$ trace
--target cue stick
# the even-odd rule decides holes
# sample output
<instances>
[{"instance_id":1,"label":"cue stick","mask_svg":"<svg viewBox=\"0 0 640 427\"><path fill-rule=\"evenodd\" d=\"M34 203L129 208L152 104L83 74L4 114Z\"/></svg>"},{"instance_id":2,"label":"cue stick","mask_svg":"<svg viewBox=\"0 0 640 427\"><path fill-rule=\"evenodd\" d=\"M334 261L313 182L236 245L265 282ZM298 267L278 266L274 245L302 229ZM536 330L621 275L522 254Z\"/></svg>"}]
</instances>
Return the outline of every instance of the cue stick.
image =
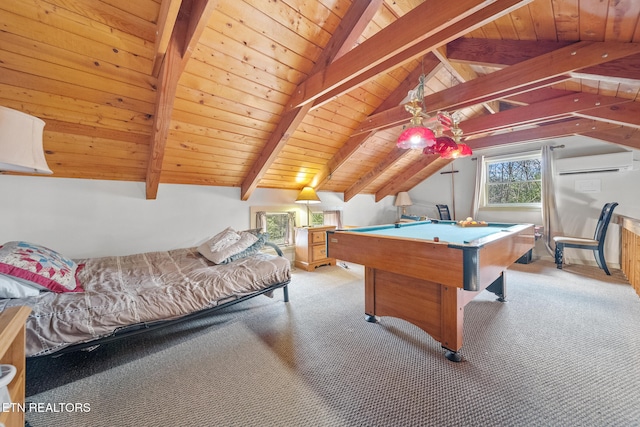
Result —
<instances>
[{"instance_id":1,"label":"cue stick","mask_svg":"<svg viewBox=\"0 0 640 427\"><path fill-rule=\"evenodd\" d=\"M456 213L455 206L455 184L454 177L453 162L451 162L451 182L452 208L452 213L451 211L452 216L452 220L456 221L455 220L456 218L455 211Z\"/></svg>"}]
</instances>

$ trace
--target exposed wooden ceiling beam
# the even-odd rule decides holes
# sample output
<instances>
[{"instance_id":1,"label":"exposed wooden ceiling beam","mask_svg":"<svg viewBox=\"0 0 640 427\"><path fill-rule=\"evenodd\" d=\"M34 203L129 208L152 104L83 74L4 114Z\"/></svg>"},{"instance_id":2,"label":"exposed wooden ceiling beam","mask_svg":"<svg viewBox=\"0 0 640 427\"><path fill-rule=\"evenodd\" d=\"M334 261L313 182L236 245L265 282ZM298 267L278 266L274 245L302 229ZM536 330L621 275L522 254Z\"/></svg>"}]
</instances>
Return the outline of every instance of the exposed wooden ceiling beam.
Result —
<instances>
[{"instance_id":1,"label":"exposed wooden ceiling beam","mask_svg":"<svg viewBox=\"0 0 640 427\"><path fill-rule=\"evenodd\" d=\"M583 135L608 142L629 147L636 149L640 149L640 129L625 127L623 126L614 128L584 133Z\"/></svg>"},{"instance_id":2,"label":"exposed wooden ceiling beam","mask_svg":"<svg viewBox=\"0 0 640 427\"><path fill-rule=\"evenodd\" d=\"M544 55L527 60L445 90L426 96L423 101L431 114L441 110L453 110L487 101L510 96L549 85L567 78L570 72L609 61L640 53L640 43L579 42ZM406 121L407 116L402 105L369 117L367 124L357 129L354 133L364 132L391 127Z\"/></svg>"},{"instance_id":3,"label":"exposed wooden ceiling beam","mask_svg":"<svg viewBox=\"0 0 640 427\"><path fill-rule=\"evenodd\" d=\"M473 150L517 143L582 134L619 127L618 125L587 119L576 119L574 120L567 120L555 123L528 129L497 134L466 140L465 141Z\"/></svg>"},{"instance_id":4,"label":"exposed wooden ceiling beam","mask_svg":"<svg viewBox=\"0 0 640 427\"><path fill-rule=\"evenodd\" d=\"M330 92L329 98L338 96L362 84L368 79L382 72L396 67L402 63L425 54L430 51L476 27L467 21L464 25L457 25L462 21L489 6L496 11L491 17L475 24L479 26L530 2L532 0L467 0L455 2L449 2L445 5L443 0L427 0L358 46L325 69L312 75L296 88L289 104L290 109L309 103ZM430 41L427 46L420 44L426 40ZM417 45L421 46L419 50L412 49ZM406 56L407 51L411 51L411 56ZM334 91L340 87L339 93Z\"/></svg>"},{"instance_id":5,"label":"exposed wooden ceiling beam","mask_svg":"<svg viewBox=\"0 0 640 427\"><path fill-rule=\"evenodd\" d=\"M444 46L434 50L434 53L442 63L445 68L460 82L464 82L476 79L478 75L469 65L462 63L458 63L450 61L447 55L447 47ZM490 101L492 102L482 103L486 110L491 114L497 113L500 109L497 105L497 101Z\"/></svg>"},{"instance_id":6,"label":"exposed wooden ceiling beam","mask_svg":"<svg viewBox=\"0 0 640 427\"><path fill-rule=\"evenodd\" d=\"M559 97L576 93L575 91L555 89L550 87L545 87L527 92L517 94L508 98L503 98L504 101L514 104L521 105L527 105L548 100Z\"/></svg>"},{"instance_id":7,"label":"exposed wooden ceiling beam","mask_svg":"<svg viewBox=\"0 0 640 427\"><path fill-rule=\"evenodd\" d=\"M360 192L368 185L383 173L390 168L399 160L407 154L409 150L401 149L396 147L385 157L383 161L379 163L359 179L344 192L344 201L346 202L350 200Z\"/></svg>"},{"instance_id":8,"label":"exposed wooden ceiling beam","mask_svg":"<svg viewBox=\"0 0 640 427\"><path fill-rule=\"evenodd\" d=\"M158 81L158 91L154 114L154 122L150 145L146 179L146 199L156 199L161 175L165 149L175 97L179 79L193 50L206 26L213 11L217 5L218 0L183 0L170 38L165 57L160 68L160 75Z\"/></svg>"},{"instance_id":9,"label":"exposed wooden ceiling beam","mask_svg":"<svg viewBox=\"0 0 640 427\"><path fill-rule=\"evenodd\" d=\"M619 76L612 74L604 74L607 73L612 73L611 68L599 67L591 67L579 72L571 72L570 77L574 79L592 80L604 84L637 85L640 81L640 76L637 75L637 68L635 70L636 76L632 78ZM622 68L629 68L631 62L626 62L623 60L619 60L612 66L618 71ZM633 60L633 67L640 66L640 61ZM629 74L628 71L622 74ZM588 70L593 72L587 72Z\"/></svg>"},{"instance_id":10,"label":"exposed wooden ceiling beam","mask_svg":"<svg viewBox=\"0 0 640 427\"><path fill-rule=\"evenodd\" d=\"M338 57L345 54L345 50L352 47L366 26L371 20L382 4L382 0L355 1L345 15L339 26L313 67L311 74L317 73L325 69ZM277 157L289 138L310 110L314 104L310 103L303 106L292 109L285 113L267 141L259 156L250 169L241 186L241 200L247 200L258 185L260 180Z\"/></svg>"},{"instance_id":11,"label":"exposed wooden ceiling beam","mask_svg":"<svg viewBox=\"0 0 640 427\"><path fill-rule=\"evenodd\" d=\"M575 112L574 115L580 117L598 120L610 123L636 128L640 128L640 103L636 102L630 102L623 105L615 105L603 106L599 108Z\"/></svg>"},{"instance_id":12,"label":"exposed wooden ceiling beam","mask_svg":"<svg viewBox=\"0 0 640 427\"><path fill-rule=\"evenodd\" d=\"M589 114L591 109L594 113L607 106L613 106L617 109L624 108L626 103L633 103L632 100L595 94L577 92L568 95L508 110L492 115L487 115L466 120L460 125L465 137L476 134L497 131L503 129L520 127L569 116L573 113L584 111Z\"/></svg>"},{"instance_id":13,"label":"exposed wooden ceiling beam","mask_svg":"<svg viewBox=\"0 0 640 427\"><path fill-rule=\"evenodd\" d=\"M399 104L407 96L408 92L416 87L421 75L425 74L425 81L429 80L440 69L442 65L435 55L429 53L422 59L420 63L407 77L385 100L374 112L387 110L386 109ZM347 141L338 151L316 175L310 184L315 187L320 188L330 179L331 174L338 170L364 143L364 142L376 132L370 132L350 137Z\"/></svg>"},{"instance_id":14,"label":"exposed wooden ceiling beam","mask_svg":"<svg viewBox=\"0 0 640 427\"><path fill-rule=\"evenodd\" d=\"M447 44L447 55L449 59L460 63L502 67L512 65L553 51L571 44L571 42L561 41L494 40L465 38L460 38ZM577 78L603 80L611 82L624 83L637 82L640 78L638 71L640 67L640 54L630 56L572 72L570 77Z\"/></svg>"},{"instance_id":15,"label":"exposed wooden ceiling beam","mask_svg":"<svg viewBox=\"0 0 640 427\"><path fill-rule=\"evenodd\" d=\"M459 38L447 44L446 49L446 54L450 61L462 63L493 67L503 67L513 65L554 51L572 44L574 42L566 41L524 40L505 40L489 39L467 38Z\"/></svg>"},{"instance_id":16,"label":"exposed wooden ceiling beam","mask_svg":"<svg viewBox=\"0 0 640 427\"><path fill-rule=\"evenodd\" d=\"M461 20L456 24L446 28L390 58L352 78L321 95L314 102L314 109L330 101L373 79L379 74L390 70L413 59L421 56L459 37L466 32L471 31L494 20L503 15L524 5L527 0L508 0L494 3ZM395 37L391 32L388 37Z\"/></svg>"},{"instance_id":17,"label":"exposed wooden ceiling beam","mask_svg":"<svg viewBox=\"0 0 640 427\"><path fill-rule=\"evenodd\" d=\"M164 59L180 8L182 0L162 0L157 25L155 45L155 55L152 70L153 68L152 74L154 77L158 77L162 63Z\"/></svg>"}]
</instances>

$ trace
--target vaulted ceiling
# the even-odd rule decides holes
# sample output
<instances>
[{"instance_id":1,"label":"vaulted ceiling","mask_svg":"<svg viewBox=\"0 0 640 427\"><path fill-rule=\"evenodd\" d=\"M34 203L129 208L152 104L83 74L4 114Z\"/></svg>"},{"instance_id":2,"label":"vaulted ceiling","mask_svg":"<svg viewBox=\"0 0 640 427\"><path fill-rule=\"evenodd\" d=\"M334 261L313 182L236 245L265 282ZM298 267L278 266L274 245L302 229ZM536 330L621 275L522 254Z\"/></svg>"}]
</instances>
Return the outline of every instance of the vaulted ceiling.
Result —
<instances>
[{"instance_id":1,"label":"vaulted ceiling","mask_svg":"<svg viewBox=\"0 0 640 427\"><path fill-rule=\"evenodd\" d=\"M636 0L146 0L3 0L0 4L0 104L34 115L45 120L44 146L48 163L55 177L136 181L146 182L147 199L156 199L160 183L174 183L240 187L242 200L248 200L256 188L299 189L307 185L344 194L345 201L360 193L375 194L376 200L412 188L451 161L396 147L395 141L410 117L404 107L408 91L415 88L421 75L426 77L424 104L430 116L441 110L460 114L464 140L474 149L579 134L628 147L640 148L640 20L640 2Z\"/></svg>"}]
</instances>

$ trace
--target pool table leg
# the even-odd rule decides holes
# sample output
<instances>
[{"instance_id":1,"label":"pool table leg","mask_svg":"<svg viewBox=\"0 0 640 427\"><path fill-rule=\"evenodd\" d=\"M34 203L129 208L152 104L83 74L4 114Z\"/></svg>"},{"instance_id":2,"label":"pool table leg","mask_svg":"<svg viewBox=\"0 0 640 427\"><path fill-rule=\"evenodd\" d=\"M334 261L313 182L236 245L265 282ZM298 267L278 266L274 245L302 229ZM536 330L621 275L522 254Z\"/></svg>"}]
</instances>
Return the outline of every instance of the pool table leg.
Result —
<instances>
[{"instance_id":1,"label":"pool table leg","mask_svg":"<svg viewBox=\"0 0 640 427\"><path fill-rule=\"evenodd\" d=\"M503 271L497 279L492 283L486 289L491 292L498 296L497 300L501 302L506 302L506 283L505 272Z\"/></svg>"},{"instance_id":2,"label":"pool table leg","mask_svg":"<svg viewBox=\"0 0 640 427\"><path fill-rule=\"evenodd\" d=\"M378 317L374 315L372 315L365 313L365 321L372 323L378 323L379 321Z\"/></svg>"},{"instance_id":3,"label":"pool table leg","mask_svg":"<svg viewBox=\"0 0 640 427\"><path fill-rule=\"evenodd\" d=\"M459 351L463 344L463 327L464 319L465 293L461 288L440 285L441 300L440 303L441 318L440 322L441 326L439 333L439 340L443 349L445 350L445 357L452 362L458 362L462 361L462 357Z\"/></svg>"},{"instance_id":4,"label":"pool table leg","mask_svg":"<svg viewBox=\"0 0 640 427\"><path fill-rule=\"evenodd\" d=\"M454 351L446 348L447 347L442 347L445 351L445 357L449 360L453 362L460 362L462 361L462 357L460 353L458 351Z\"/></svg>"}]
</instances>

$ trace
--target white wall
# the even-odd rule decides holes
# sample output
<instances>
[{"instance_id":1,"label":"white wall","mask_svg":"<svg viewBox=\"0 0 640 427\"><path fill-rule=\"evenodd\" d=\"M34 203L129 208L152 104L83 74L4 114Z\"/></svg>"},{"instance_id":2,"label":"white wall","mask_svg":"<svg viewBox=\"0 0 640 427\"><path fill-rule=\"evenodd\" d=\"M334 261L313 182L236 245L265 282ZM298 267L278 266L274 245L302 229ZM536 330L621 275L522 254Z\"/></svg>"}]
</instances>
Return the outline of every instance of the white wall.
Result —
<instances>
[{"instance_id":1,"label":"white wall","mask_svg":"<svg viewBox=\"0 0 640 427\"><path fill-rule=\"evenodd\" d=\"M306 207L292 203L298 194L295 190L256 189L248 201L240 201L240 188L160 184L156 200L145 200L145 183L22 176L0 175L0 193L3 197L0 212L0 243L15 240L23 240L49 247L69 257L78 258L118 255L195 246L228 226L241 230L250 227L250 206L287 206L300 209L300 217L306 223ZM313 206L314 209L343 209L344 225L367 225L394 221L396 212L391 196L376 204L373 195L360 195L344 204L341 194L318 192L323 204Z\"/></svg>"},{"instance_id":2,"label":"white wall","mask_svg":"<svg viewBox=\"0 0 640 427\"><path fill-rule=\"evenodd\" d=\"M0 175L0 193L3 197L0 212L0 243L13 240L24 240L47 246L73 258L119 255L194 246L228 226L243 230L251 225L250 206L289 206L299 209L300 225L306 224L306 207L292 203L298 192L293 190L257 189L248 201L240 201L240 188L160 184L157 200L145 200L145 183L4 175ZM592 236L598 214L604 203L611 201L620 202L615 213L640 219L640 170L628 172L595 174L588 177L600 179L600 193L583 193L575 191L575 180L585 179L583 175L557 177L558 208L564 233L588 237ZM408 213L438 218L434 204L443 203L455 208L456 219L470 217L475 179L476 159L463 157L441 171L458 170L453 174L436 174L410 191L414 205L407 208ZM360 195L345 203L340 193L318 192L323 204L313 205L313 209L342 209L344 225L360 226L391 223L396 219L396 209L393 205L394 197L387 197L377 204L373 195ZM557 157L562 157L620 151L622 147L585 138L574 137L545 143L566 146L556 151ZM505 211L482 211L478 220L541 223L540 211L523 210ZM619 227L612 223L607 240L607 260L613 266L619 264ZM492 150L479 151L473 155L497 155L540 148L540 141ZM584 251L567 251L569 262L593 263L592 255ZM640 155L636 149L634 159L640 159Z\"/></svg>"},{"instance_id":3,"label":"white wall","mask_svg":"<svg viewBox=\"0 0 640 427\"><path fill-rule=\"evenodd\" d=\"M593 237L598 217L604 204L610 202L618 202L606 238L605 252L608 265L619 267L620 262L621 232L620 227L617 223L617 214L640 219L640 150L634 150L634 171L608 172L587 174L556 176L556 190L558 211L564 214L560 218L563 235ZM595 144L587 138L582 138L583 145L569 144L558 154L559 158L566 157L600 154L620 151L620 147L605 144L599 145ZM588 251L572 249L567 249L564 256L572 262L595 265L593 255ZM594 189L589 188L593 183ZM591 185L585 187L586 182Z\"/></svg>"},{"instance_id":4,"label":"white wall","mask_svg":"<svg viewBox=\"0 0 640 427\"><path fill-rule=\"evenodd\" d=\"M439 218L435 204L447 204L453 219L460 220L470 216L475 182L476 168L476 160L469 157L456 160L408 192L414 204L406 209L408 213L433 218Z\"/></svg>"},{"instance_id":5,"label":"white wall","mask_svg":"<svg viewBox=\"0 0 640 427\"><path fill-rule=\"evenodd\" d=\"M476 157L483 155L487 157L528 151L539 150L543 143L555 146L565 145L553 151L555 158L571 157L602 154L626 150L634 152L635 170L626 172L615 172L578 175L555 176L556 195L562 231L566 235L593 237L597 219L604 204L608 202L618 202L607 236L605 252L608 265L615 268L619 267L620 259L620 228L616 223L616 215L624 215L640 219L640 171L637 164L640 159L640 151L583 137L575 136L556 140L538 141L501 147L496 149L479 150L470 158L458 159L441 171L458 170L454 175L454 187L451 182L451 174L436 174L410 191L410 196L416 205L407 210L413 213L438 218L435 204L440 203L448 204L451 210L455 198L456 219L463 219L470 215L475 183ZM512 222L542 224L542 217L539 209L484 209L479 212L477 219L498 222ZM568 262L596 265L591 251L569 249L564 253ZM576 187L576 180L597 180L600 186L600 192L587 193L580 191L580 186ZM552 257L545 251L543 246L538 243L535 250L537 256Z\"/></svg>"}]
</instances>

